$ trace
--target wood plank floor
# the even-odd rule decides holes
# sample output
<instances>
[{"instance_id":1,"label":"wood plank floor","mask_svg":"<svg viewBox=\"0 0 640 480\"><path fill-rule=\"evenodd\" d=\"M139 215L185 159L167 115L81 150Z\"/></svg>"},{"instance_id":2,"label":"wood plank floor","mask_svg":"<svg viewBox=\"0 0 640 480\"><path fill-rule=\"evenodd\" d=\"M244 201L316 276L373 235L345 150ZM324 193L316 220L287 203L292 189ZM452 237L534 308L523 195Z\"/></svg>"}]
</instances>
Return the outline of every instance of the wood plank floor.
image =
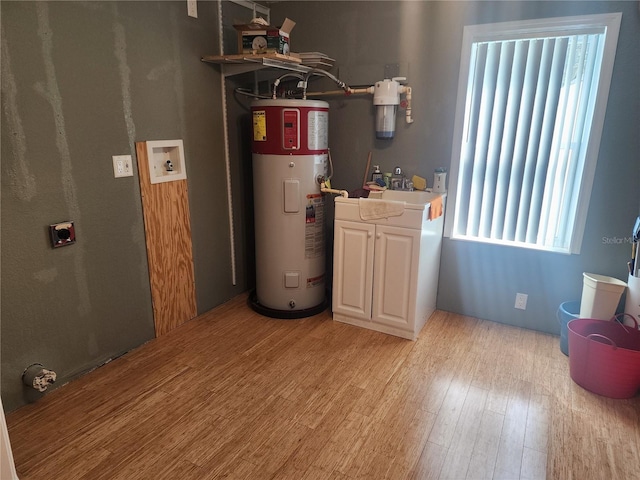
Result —
<instances>
[{"instance_id":1,"label":"wood plank floor","mask_svg":"<svg viewBox=\"0 0 640 480\"><path fill-rule=\"evenodd\" d=\"M334 322L328 312L303 320L275 320L259 316L246 306L246 295L242 295L45 396L42 400L8 414L7 423L20 479L296 479L640 479L640 396L630 400L611 400L587 392L570 381L568 359L560 351L558 337L437 311L414 342Z\"/></svg>"}]
</instances>

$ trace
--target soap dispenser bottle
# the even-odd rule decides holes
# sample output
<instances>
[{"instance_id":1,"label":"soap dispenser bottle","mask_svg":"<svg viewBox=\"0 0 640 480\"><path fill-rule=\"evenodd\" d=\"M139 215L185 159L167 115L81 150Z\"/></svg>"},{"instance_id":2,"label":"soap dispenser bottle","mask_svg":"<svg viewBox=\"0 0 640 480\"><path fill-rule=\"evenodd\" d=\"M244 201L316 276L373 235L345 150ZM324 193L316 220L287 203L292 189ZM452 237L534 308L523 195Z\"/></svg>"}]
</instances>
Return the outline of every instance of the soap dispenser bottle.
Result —
<instances>
[{"instance_id":1,"label":"soap dispenser bottle","mask_svg":"<svg viewBox=\"0 0 640 480\"><path fill-rule=\"evenodd\" d=\"M434 180L433 187L432 191L436 193L442 193L446 192L446 177L447 173L446 169L442 168L437 168L434 173Z\"/></svg>"},{"instance_id":2,"label":"soap dispenser bottle","mask_svg":"<svg viewBox=\"0 0 640 480\"><path fill-rule=\"evenodd\" d=\"M379 180L383 180L383 174L382 174L379 166L375 164L371 179L372 182L376 182Z\"/></svg>"}]
</instances>

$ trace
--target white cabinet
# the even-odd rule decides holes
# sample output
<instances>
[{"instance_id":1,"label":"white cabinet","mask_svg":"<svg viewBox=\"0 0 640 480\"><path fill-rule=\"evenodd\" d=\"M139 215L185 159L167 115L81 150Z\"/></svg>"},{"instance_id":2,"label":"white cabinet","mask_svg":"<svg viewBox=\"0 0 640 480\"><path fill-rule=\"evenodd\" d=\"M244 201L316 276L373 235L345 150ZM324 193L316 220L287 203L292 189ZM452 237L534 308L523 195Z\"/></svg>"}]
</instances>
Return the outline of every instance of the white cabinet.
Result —
<instances>
[{"instance_id":1,"label":"white cabinet","mask_svg":"<svg viewBox=\"0 0 640 480\"><path fill-rule=\"evenodd\" d=\"M333 312L345 314L358 319L367 320L371 319L372 299L373 265L375 225L336 220L334 228L334 251Z\"/></svg>"},{"instance_id":2,"label":"white cabinet","mask_svg":"<svg viewBox=\"0 0 640 480\"><path fill-rule=\"evenodd\" d=\"M421 232L417 230L376 225L375 243L373 301L372 321L410 332L413 332L415 324L415 309L411 307L416 305L419 251Z\"/></svg>"},{"instance_id":3,"label":"white cabinet","mask_svg":"<svg viewBox=\"0 0 640 480\"><path fill-rule=\"evenodd\" d=\"M333 309L334 320L343 322L410 339L416 339L427 318L435 311L443 221L442 217L428 221L429 204L413 210L409 207L402 216L363 221L358 216L358 203L350 199L336 199L336 216L334 234Z\"/></svg>"}]
</instances>

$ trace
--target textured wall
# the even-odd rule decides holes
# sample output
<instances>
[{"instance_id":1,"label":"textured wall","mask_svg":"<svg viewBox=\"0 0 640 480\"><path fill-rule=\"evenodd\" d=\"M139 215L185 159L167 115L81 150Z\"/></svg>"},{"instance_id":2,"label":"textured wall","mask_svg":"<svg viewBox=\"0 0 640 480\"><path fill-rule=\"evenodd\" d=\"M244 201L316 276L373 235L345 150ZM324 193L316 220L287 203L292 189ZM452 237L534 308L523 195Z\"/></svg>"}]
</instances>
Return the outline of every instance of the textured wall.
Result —
<instances>
[{"instance_id":1,"label":"textured wall","mask_svg":"<svg viewBox=\"0 0 640 480\"><path fill-rule=\"evenodd\" d=\"M298 23L292 33L292 51L320 51L336 59L336 71L347 83L368 77L370 84L383 78L385 65L397 64L413 89L413 125L405 125L400 110L397 120L396 138L389 142L374 139L372 98L331 99L330 146L335 166L334 188L355 189L362 181L368 150L373 152L373 164L380 164L386 172L398 164L410 175L416 173L432 181L432 172L439 166L449 167L450 161L463 27L467 25L526 19L614 12L624 12L599 158L581 255L566 255L448 240L444 240L437 308L547 332L559 332L556 311L562 301L580 299L583 270L627 279L626 263L630 255L630 243L608 243L607 238L629 238L640 200L640 164L639 160L640 90L636 87L640 73L640 57L636 48L640 43L640 16L637 2L594 1L578 2L485 2L424 1L408 2L359 2L277 2L272 5L272 24L289 17ZM527 311L514 310L515 292L528 293Z\"/></svg>"},{"instance_id":2,"label":"textured wall","mask_svg":"<svg viewBox=\"0 0 640 480\"><path fill-rule=\"evenodd\" d=\"M111 156L127 154L135 155L135 141L183 138L187 165L198 309L200 314L246 288L231 286L219 74L214 66L202 63L199 56L218 52L217 2L198 2L199 19L188 18L186 2L1 2L2 31L2 167L1 389L4 408L10 410L38 396L21 386L20 375L27 366L37 361L59 373L58 385L154 337L151 301L138 176L114 179ZM66 220L75 221L78 243L54 250L49 246L46 225Z\"/></svg>"}]
</instances>

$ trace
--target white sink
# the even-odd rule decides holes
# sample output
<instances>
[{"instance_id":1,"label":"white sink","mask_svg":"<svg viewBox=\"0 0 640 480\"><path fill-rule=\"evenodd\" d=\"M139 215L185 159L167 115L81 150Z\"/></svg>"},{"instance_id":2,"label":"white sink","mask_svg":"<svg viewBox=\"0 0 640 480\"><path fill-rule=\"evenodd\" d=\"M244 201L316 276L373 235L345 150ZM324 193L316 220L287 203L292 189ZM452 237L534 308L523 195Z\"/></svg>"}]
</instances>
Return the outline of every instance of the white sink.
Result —
<instances>
[{"instance_id":1,"label":"white sink","mask_svg":"<svg viewBox=\"0 0 640 480\"><path fill-rule=\"evenodd\" d=\"M434 199L442 195L441 193L436 193L424 191L413 191L391 190L385 190L381 192L370 192L369 198L393 201L403 201L408 204L421 205L425 205L429 203Z\"/></svg>"}]
</instances>

